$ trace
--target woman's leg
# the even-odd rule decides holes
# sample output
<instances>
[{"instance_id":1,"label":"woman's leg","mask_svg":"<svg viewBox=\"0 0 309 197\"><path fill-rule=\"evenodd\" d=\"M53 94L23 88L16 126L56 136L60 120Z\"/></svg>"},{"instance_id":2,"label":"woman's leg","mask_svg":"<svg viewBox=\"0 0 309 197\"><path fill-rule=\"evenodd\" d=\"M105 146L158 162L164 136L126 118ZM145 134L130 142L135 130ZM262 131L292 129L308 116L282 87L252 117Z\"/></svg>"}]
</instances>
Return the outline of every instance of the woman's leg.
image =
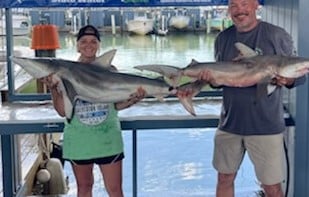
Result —
<instances>
[{"instance_id":1,"label":"woman's leg","mask_svg":"<svg viewBox=\"0 0 309 197\"><path fill-rule=\"evenodd\" d=\"M104 184L109 195L109 197L123 197L122 184L122 160L118 161L113 163L101 165L99 165L104 180Z\"/></svg>"},{"instance_id":2,"label":"woman's leg","mask_svg":"<svg viewBox=\"0 0 309 197\"><path fill-rule=\"evenodd\" d=\"M76 178L78 193L77 197L92 197L92 189L94 180L93 173L93 164L80 165L74 164L72 162L72 166L75 177Z\"/></svg>"}]
</instances>

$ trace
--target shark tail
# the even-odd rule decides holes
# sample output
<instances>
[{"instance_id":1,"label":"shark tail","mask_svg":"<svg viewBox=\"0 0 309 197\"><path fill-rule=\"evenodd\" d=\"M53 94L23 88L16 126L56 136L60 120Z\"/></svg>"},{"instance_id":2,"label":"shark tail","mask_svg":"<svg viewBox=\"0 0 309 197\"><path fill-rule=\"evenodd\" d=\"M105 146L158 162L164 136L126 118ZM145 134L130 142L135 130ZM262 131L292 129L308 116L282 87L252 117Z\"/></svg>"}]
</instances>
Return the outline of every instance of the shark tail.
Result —
<instances>
[{"instance_id":1,"label":"shark tail","mask_svg":"<svg viewBox=\"0 0 309 197\"><path fill-rule=\"evenodd\" d=\"M178 97L180 101L183 106L191 115L196 116L195 110L193 104L193 97L195 97L202 89L206 84L207 86L207 82L198 80L196 81L187 83L182 85L178 87L178 92L182 92L179 94L177 94Z\"/></svg>"},{"instance_id":2,"label":"shark tail","mask_svg":"<svg viewBox=\"0 0 309 197\"><path fill-rule=\"evenodd\" d=\"M64 79L60 80L62 81L63 90L62 92L64 101L65 115L68 122L69 124L73 116L74 112L74 104L76 100L75 98L77 94L73 86L68 80Z\"/></svg>"},{"instance_id":3,"label":"shark tail","mask_svg":"<svg viewBox=\"0 0 309 197\"><path fill-rule=\"evenodd\" d=\"M193 97L191 96L187 96L189 97L179 97L179 99L184 108L188 111L191 115L196 116L195 110L193 104L192 99Z\"/></svg>"}]
</instances>

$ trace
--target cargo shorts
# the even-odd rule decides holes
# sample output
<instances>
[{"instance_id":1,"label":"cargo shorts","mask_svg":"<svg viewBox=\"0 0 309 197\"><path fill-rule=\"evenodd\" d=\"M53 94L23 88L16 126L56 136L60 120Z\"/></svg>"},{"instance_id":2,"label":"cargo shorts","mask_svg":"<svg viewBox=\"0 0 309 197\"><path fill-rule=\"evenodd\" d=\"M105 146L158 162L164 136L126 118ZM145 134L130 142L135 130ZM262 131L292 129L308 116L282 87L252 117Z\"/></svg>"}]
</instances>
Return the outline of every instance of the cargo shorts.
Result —
<instances>
[{"instance_id":1,"label":"cargo shorts","mask_svg":"<svg viewBox=\"0 0 309 197\"><path fill-rule=\"evenodd\" d=\"M213 162L213 166L218 172L228 174L237 172L240 166L244 156L246 150L254 166L255 172L257 178L262 184L267 185L271 185L279 183L283 181L285 176L285 165L284 142L284 138L282 133L278 134L270 135L252 135L248 136L233 134L219 130L217 130L215 136L215 142Z\"/></svg>"}]
</instances>

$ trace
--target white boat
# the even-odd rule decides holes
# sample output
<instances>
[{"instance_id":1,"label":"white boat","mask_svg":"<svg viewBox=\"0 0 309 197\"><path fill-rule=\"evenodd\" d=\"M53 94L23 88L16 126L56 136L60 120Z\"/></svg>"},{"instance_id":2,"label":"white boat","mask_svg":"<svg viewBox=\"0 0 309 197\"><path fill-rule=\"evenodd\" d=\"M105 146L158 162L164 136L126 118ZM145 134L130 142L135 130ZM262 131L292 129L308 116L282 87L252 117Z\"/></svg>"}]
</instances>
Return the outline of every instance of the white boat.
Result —
<instances>
[{"instance_id":1,"label":"white boat","mask_svg":"<svg viewBox=\"0 0 309 197\"><path fill-rule=\"evenodd\" d=\"M185 15L175 15L177 16L172 16L170 19L169 24L170 26L175 28L178 29L182 29L186 28L189 24L190 20L190 17Z\"/></svg>"},{"instance_id":2,"label":"white boat","mask_svg":"<svg viewBox=\"0 0 309 197\"><path fill-rule=\"evenodd\" d=\"M162 30L164 29L158 29L156 32L156 34L160 36L164 36L168 33L168 29Z\"/></svg>"},{"instance_id":3,"label":"white boat","mask_svg":"<svg viewBox=\"0 0 309 197\"><path fill-rule=\"evenodd\" d=\"M17 15L13 14L12 17L12 23L13 33L11 33L15 36L20 36L29 35L31 30L31 25L29 17L25 15ZM6 28L5 15L3 15L0 20L0 35L2 36L6 35Z\"/></svg>"},{"instance_id":4,"label":"white boat","mask_svg":"<svg viewBox=\"0 0 309 197\"><path fill-rule=\"evenodd\" d=\"M168 31L168 29L166 27L166 22L165 17L163 14L161 17L161 27L155 29L155 33L160 36L164 36L167 35Z\"/></svg>"},{"instance_id":5,"label":"white boat","mask_svg":"<svg viewBox=\"0 0 309 197\"><path fill-rule=\"evenodd\" d=\"M153 31L154 21L153 19L149 19L145 17L135 17L134 19L127 22L127 27L128 31L139 35L145 35L150 32Z\"/></svg>"},{"instance_id":6,"label":"white boat","mask_svg":"<svg viewBox=\"0 0 309 197\"><path fill-rule=\"evenodd\" d=\"M6 91L8 90L7 61L7 57L6 50L0 48L0 90L2 91ZM13 64L13 69L15 81L15 88L17 91L21 88L33 78L33 77L26 72L26 71L16 64ZM14 48L13 55L15 56L28 57L32 57L34 56L34 52L30 47L20 46L15 46Z\"/></svg>"}]
</instances>

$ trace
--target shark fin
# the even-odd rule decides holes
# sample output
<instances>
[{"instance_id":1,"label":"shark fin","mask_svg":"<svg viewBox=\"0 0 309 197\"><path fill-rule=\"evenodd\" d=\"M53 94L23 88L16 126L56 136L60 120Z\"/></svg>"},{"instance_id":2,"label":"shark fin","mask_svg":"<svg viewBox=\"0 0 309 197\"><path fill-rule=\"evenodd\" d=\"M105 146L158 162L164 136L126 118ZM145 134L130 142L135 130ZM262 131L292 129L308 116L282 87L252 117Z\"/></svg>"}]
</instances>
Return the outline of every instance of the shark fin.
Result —
<instances>
[{"instance_id":1,"label":"shark fin","mask_svg":"<svg viewBox=\"0 0 309 197\"><path fill-rule=\"evenodd\" d=\"M190 64L187 66L190 67L190 66L200 63L197 61L198 60L192 59Z\"/></svg>"},{"instance_id":2,"label":"shark fin","mask_svg":"<svg viewBox=\"0 0 309 197\"><path fill-rule=\"evenodd\" d=\"M117 50L115 49L111 49L113 50L108 51L96 58L96 60L92 63L98 65L104 68L108 68L113 65L111 63L114 57Z\"/></svg>"},{"instance_id":3,"label":"shark fin","mask_svg":"<svg viewBox=\"0 0 309 197\"><path fill-rule=\"evenodd\" d=\"M195 110L193 106L192 97L190 96L188 97L179 97L180 102L183 106L191 115L196 116Z\"/></svg>"},{"instance_id":4,"label":"shark fin","mask_svg":"<svg viewBox=\"0 0 309 197\"><path fill-rule=\"evenodd\" d=\"M257 84L257 98L259 98L266 95L268 96L272 94L274 92L277 87L278 86L267 83L261 83Z\"/></svg>"},{"instance_id":5,"label":"shark fin","mask_svg":"<svg viewBox=\"0 0 309 197\"><path fill-rule=\"evenodd\" d=\"M267 87L267 94L269 95L273 93L277 87L276 85L269 84Z\"/></svg>"},{"instance_id":6,"label":"shark fin","mask_svg":"<svg viewBox=\"0 0 309 197\"><path fill-rule=\"evenodd\" d=\"M168 83L174 87L176 87L178 84L182 74L181 73L181 69L177 67L169 65L155 64L153 65L143 65L135 66L134 68L142 71L145 70L155 72L162 75L168 79L169 79Z\"/></svg>"},{"instance_id":7,"label":"shark fin","mask_svg":"<svg viewBox=\"0 0 309 197\"><path fill-rule=\"evenodd\" d=\"M184 92L188 92L188 95L186 96L178 96L179 99L184 108L188 111L191 115L196 116L196 114L193 105L192 98L196 96L207 83L207 82L199 80L195 81L184 84L179 87L178 86L178 91Z\"/></svg>"},{"instance_id":8,"label":"shark fin","mask_svg":"<svg viewBox=\"0 0 309 197\"><path fill-rule=\"evenodd\" d=\"M66 117L69 121L72 118L73 114L73 107L76 99L77 94L71 82L67 80L62 78L61 80L65 91L63 91L64 93L64 104Z\"/></svg>"},{"instance_id":9,"label":"shark fin","mask_svg":"<svg viewBox=\"0 0 309 197\"><path fill-rule=\"evenodd\" d=\"M73 115L73 105L66 95L63 94L64 103L65 113L66 118L68 123L70 123L71 120Z\"/></svg>"},{"instance_id":10,"label":"shark fin","mask_svg":"<svg viewBox=\"0 0 309 197\"><path fill-rule=\"evenodd\" d=\"M235 47L239 50L240 54L238 57L234 58L234 60L238 60L240 59L253 57L258 55L255 51L246 45L240 42L236 42L235 45Z\"/></svg>"}]
</instances>

